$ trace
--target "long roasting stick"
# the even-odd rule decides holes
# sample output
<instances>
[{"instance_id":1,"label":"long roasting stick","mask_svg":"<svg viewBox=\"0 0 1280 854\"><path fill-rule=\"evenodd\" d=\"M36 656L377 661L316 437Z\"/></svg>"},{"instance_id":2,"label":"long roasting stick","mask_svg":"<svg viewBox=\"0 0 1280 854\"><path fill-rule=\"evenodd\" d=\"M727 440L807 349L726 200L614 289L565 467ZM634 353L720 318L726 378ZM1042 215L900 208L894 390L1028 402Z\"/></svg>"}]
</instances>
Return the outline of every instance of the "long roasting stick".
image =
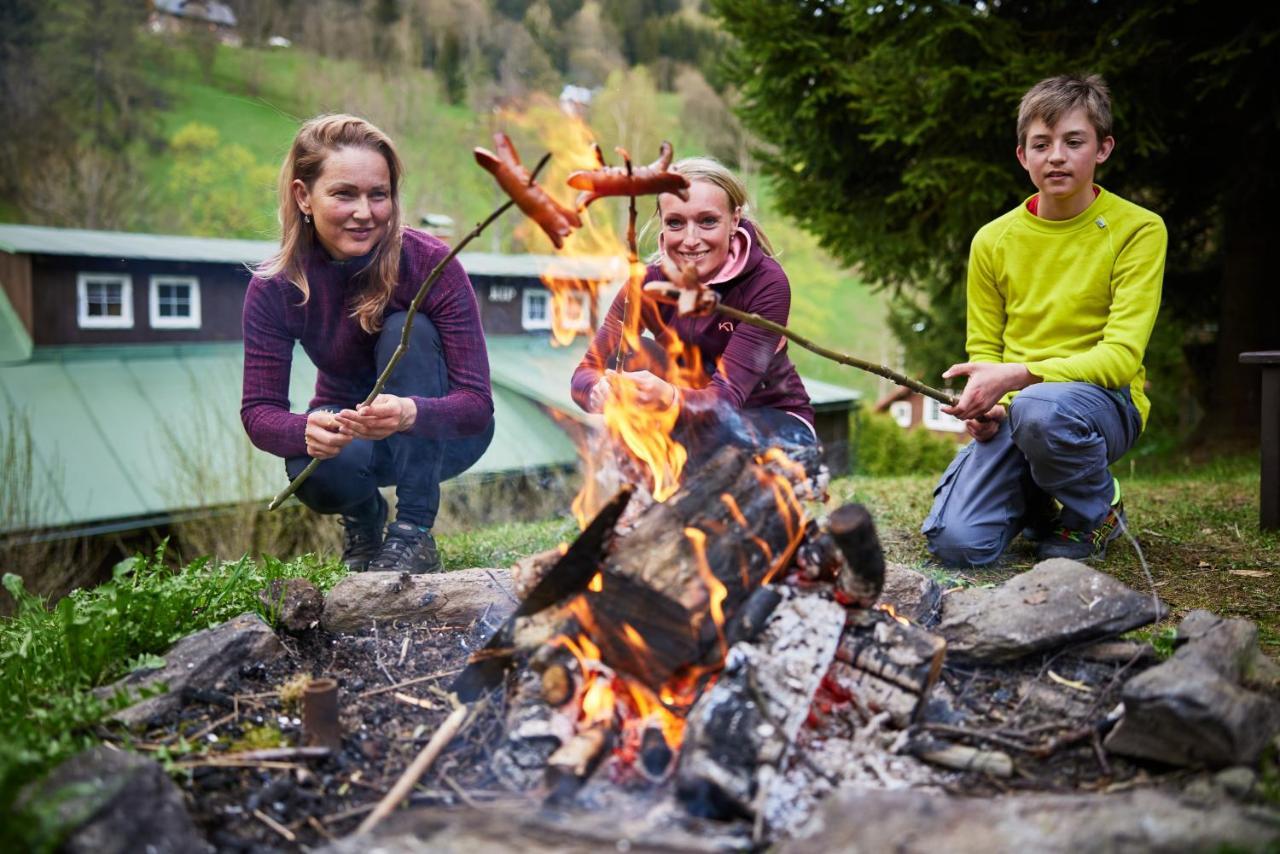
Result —
<instances>
[{"instance_id":1,"label":"long roasting stick","mask_svg":"<svg viewBox=\"0 0 1280 854\"><path fill-rule=\"evenodd\" d=\"M372 390L361 405L368 405L381 393L390 375L408 349L413 320L419 307L446 267L466 245L516 203L514 199L509 199L473 228L431 271L417 292L409 307L400 340L387 365L379 376ZM269 503L268 510L276 510L310 476L322 461L316 458ZM552 156L549 151L541 159L530 175L528 184L532 185L538 174Z\"/></svg>"},{"instance_id":2,"label":"long roasting stick","mask_svg":"<svg viewBox=\"0 0 1280 854\"><path fill-rule=\"evenodd\" d=\"M881 365L829 349L815 343L784 326L757 315L717 303L714 311L748 324L782 335L804 348L829 360L857 368L880 376L947 405L955 406L958 400L956 396L925 384Z\"/></svg>"}]
</instances>

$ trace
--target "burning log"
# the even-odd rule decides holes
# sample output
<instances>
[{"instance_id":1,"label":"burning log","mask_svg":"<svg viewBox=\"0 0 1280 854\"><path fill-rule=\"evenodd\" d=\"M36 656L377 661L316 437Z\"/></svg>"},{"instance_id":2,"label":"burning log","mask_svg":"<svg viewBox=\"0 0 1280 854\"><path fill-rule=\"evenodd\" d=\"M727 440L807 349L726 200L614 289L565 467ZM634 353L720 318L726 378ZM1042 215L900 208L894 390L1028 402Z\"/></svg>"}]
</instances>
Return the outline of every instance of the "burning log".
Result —
<instances>
[{"instance_id":1,"label":"burning log","mask_svg":"<svg viewBox=\"0 0 1280 854\"><path fill-rule=\"evenodd\" d=\"M842 603L867 609L877 601L885 583L885 561L873 520L868 510L861 504L847 504L831 513L822 524L812 523L797 556L797 562L810 580L835 580Z\"/></svg>"},{"instance_id":2,"label":"burning log","mask_svg":"<svg viewBox=\"0 0 1280 854\"><path fill-rule=\"evenodd\" d=\"M577 714L576 709L561 709L543 700L542 681L534 671L526 671L516 684L506 722L504 738L495 750L491 763L491 768L504 785L512 790L523 791L535 788L543 782L545 769L550 758L565 744L573 738Z\"/></svg>"},{"instance_id":3,"label":"burning log","mask_svg":"<svg viewBox=\"0 0 1280 854\"><path fill-rule=\"evenodd\" d=\"M681 669L718 663L728 648L723 628L755 590L787 568L805 533L800 497L812 493L819 470L817 450L805 449L797 462L774 450L757 457L738 447L724 447L667 501L648 507L627 536L614 542L611 553L605 556L599 589L586 591L572 610L586 631L600 647L605 661L657 692Z\"/></svg>"},{"instance_id":4,"label":"burning log","mask_svg":"<svg viewBox=\"0 0 1280 854\"><path fill-rule=\"evenodd\" d=\"M568 802L587 780L608 752L613 740L613 730L607 723L596 723L581 730L549 757L546 772L547 781L550 792L548 800L552 804Z\"/></svg>"},{"instance_id":5,"label":"burning log","mask_svg":"<svg viewBox=\"0 0 1280 854\"><path fill-rule=\"evenodd\" d=\"M851 619L849 629L841 642L828 677L839 689L857 698L859 704L873 712L888 711L895 726L902 729L919 719L941 670L946 650L946 641L915 625L880 610L859 612Z\"/></svg>"},{"instance_id":6,"label":"burning log","mask_svg":"<svg viewBox=\"0 0 1280 854\"><path fill-rule=\"evenodd\" d=\"M842 606L816 594L801 594L787 587L786 596L756 643L735 645L716 684L701 697L690 712L677 771L677 796L693 814L718 819L754 817L762 782L781 767L809 713L812 700L834 656L847 616Z\"/></svg>"}]
</instances>

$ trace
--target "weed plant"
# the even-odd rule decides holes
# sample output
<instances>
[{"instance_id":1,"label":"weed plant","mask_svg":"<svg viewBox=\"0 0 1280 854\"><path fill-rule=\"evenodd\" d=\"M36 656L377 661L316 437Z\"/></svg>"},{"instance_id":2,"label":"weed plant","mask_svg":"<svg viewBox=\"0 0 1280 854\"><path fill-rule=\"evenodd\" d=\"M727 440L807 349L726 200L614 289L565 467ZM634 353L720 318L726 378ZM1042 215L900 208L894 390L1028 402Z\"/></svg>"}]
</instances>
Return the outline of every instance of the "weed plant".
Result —
<instances>
[{"instance_id":1,"label":"weed plant","mask_svg":"<svg viewBox=\"0 0 1280 854\"><path fill-rule=\"evenodd\" d=\"M149 557L137 556L116 565L111 581L91 590L75 590L51 608L43 598L27 592L19 575L5 574L2 584L16 602L14 617L0 620L0 733L0 812L9 815L0 834L0 849L29 850L50 846L50 841L30 838L47 824L36 815L14 816L12 807L19 788L65 758L98 742L92 728L123 703L123 698L100 699L92 691L138 668L158 666L156 657L182 637L247 612L257 612L270 622L274 617L259 604L256 593L277 577L306 577L326 591L346 572L340 564L307 555L286 563L272 558L219 562L202 558L177 571L166 565L163 546ZM20 833L20 839L3 838Z\"/></svg>"}]
</instances>

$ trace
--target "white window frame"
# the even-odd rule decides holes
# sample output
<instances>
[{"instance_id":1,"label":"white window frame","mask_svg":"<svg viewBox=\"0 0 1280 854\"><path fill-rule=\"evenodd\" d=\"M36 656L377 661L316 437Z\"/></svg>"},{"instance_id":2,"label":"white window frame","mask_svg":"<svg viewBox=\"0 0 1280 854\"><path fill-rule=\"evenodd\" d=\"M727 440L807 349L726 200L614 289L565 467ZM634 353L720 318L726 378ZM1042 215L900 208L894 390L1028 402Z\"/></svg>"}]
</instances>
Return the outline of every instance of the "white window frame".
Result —
<instances>
[{"instance_id":1,"label":"white window frame","mask_svg":"<svg viewBox=\"0 0 1280 854\"><path fill-rule=\"evenodd\" d=\"M522 294L521 324L524 330L547 330L552 328L553 297L550 291L544 288L525 288ZM535 296L545 298L545 314L543 318L531 318L531 304Z\"/></svg>"},{"instance_id":2,"label":"white window frame","mask_svg":"<svg viewBox=\"0 0 1280 854\"><path fill-rule=\"evenodd\" d=\"M149 281L149 314L151 327L159 329L198 329L201 325L201 307L199 277L180 275L152 275ZM190 289L190 314L186 317L165 317L160 314L160 301L159 288L163 285L187 285Z\"/></svg>"},{"instance_id":3,"label":"white window frame","mask_svg":"<svg viewBox=\"0 0 1280 854\"><path fill-rule=\"evenodd\" d=\"M912 424L912 405L910 400L897 400L890 404L889 409L889 414L898 425L903 428L910 428Z\"/></svg>"},{"instance_id":4,"label":"white window frame","mask_svg":"<svg viewBox=\"0 0 1280 854\"><path fill-rule=\"evenodd\" d=\"M134 327L132 288L132 277L128 274L83 272L77 274L77 319L79 328L102 329L122 329ZM88 286L90 282L112 283L121 285L122 314L118 317L104 316L89 316L88 311Z\"/></svg>"},{"instance_id":5,"label":"white window frame","mask_svg":"<svg viewBox=\"0 0 1280 854\"><path fill-rule=\"evenodd\" d=\"M925 428L937 431L956 433L965 432L964 422L949 414L941 412L941 404L933 398L924 397L923 424Z\"/></svg>"},{"instance_id":6,"label":"white window frame","mask_svg":"<svg viewBox=\"0 0 1280 854\"><path fill-rule=\"evenodd\" d=\"M591 332L591 313L592 305L590 292L583 290L563 290L559 295L559 300L553 294L552 301L552 308L553 316L560 311L559 306L567 303L568 300L575 300L579 305L580 310L578 320L572 324L563 317L559 317L559 328L567 331L578 332Z\"/></svg>"}]
</instances>

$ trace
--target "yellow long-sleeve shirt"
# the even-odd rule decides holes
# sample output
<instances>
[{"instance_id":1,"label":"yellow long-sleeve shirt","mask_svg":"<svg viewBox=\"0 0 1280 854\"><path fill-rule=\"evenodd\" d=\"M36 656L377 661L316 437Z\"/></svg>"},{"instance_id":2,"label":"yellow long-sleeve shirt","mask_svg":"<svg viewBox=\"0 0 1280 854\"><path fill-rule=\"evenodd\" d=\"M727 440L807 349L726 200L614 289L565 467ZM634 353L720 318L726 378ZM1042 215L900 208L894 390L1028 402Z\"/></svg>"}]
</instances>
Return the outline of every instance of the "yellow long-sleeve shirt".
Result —
<instances>
[{"instance_id":1,"label":"yellow long-sleeve shirt","mask_svg":"<svg viewBox=\"0 0 1280 854\"><path fill-rule=\"evenodd\" d=\"M1050 382L1081 381L1116 390L1128 386L1145 425L1151 404L1144 393L1145 371L1143 359L1159 308L1168 232L1159 216L1100 188L1090 208L1070 220L1054 221L1038 218L1023 204L982 227L973 238L968 266L967 348L971 362L1023 363L1032 374Z\"/></svg>"}]
</instances>

